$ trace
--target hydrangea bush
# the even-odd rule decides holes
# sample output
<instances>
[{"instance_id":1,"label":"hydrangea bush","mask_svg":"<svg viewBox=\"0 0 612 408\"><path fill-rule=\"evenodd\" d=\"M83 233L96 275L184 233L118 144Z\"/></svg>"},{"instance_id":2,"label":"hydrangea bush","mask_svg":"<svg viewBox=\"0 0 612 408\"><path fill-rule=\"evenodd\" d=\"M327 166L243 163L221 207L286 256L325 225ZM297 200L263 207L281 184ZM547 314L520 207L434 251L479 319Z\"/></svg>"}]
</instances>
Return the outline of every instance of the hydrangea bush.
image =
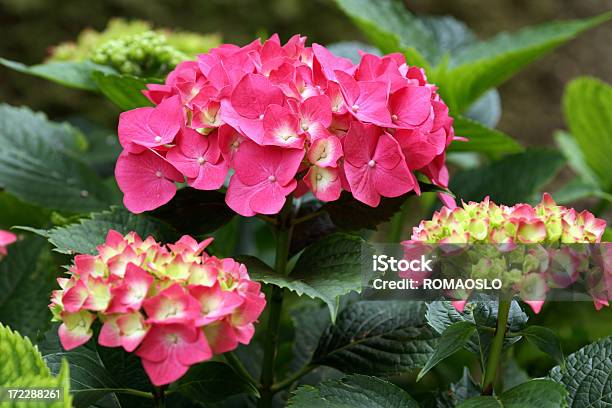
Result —
<instances>
[{"instance_id":1,"label":"hydrangea bush","mask_svg":"<svg viewBox=\"0 0 612 408\"><path fill-rule=\"evenodd\" d=\"M241 406L310 408L315 406L472 408L481 406L552 407L610 404L612 338L605 337L567 357L552 327L561 324L557 316L584 309L578 304L545 303L548 288L576 288L599 309L596 320L603 323L612 290L612 272L605 220L610 174L606 114L612 108L612 94L605 84L585 80L583 93L571 87L572 100L566 102L571 133L556 138L578 178L532 205L566 160L556 151L530 149L495 128L500 109L496 87L537 58L588 29L611 19L612 14L546 25L480 42L464 25L449 18L416 18L394 0L335 0L373 43L309 44L298 34L283 43L277 35L244 45L218 44L217 38L155 29L148 23L116 21L103 33L86 31L75 44L57 46L49 62L29 67L0 57L1 65L108 98L120 109L117 129L100 129L81 120L59 124L27 109L0 105L0 315L0 387L63 387L64 399L50 406ZM482 245L485 249L468 253L474 277L502 276L506 285L492 297L469 292L449 292L439 301L367 300L357 295L370 283L364 279L375 242L389 241L409 256L416 246ZM576 348L610 333L583 327L582 315L559 329L564 341ZM557 368L537 356L537 365L515 358L532 352L521 347L524 338L556 361ZM588 211L577 210L565 203L587 196L600 202ZM450 365L442 361L463 348L475 356L456 355ZM435 192L445 205L431 215L437 202ZM585 264L596 264L592 276L585 273ZM518 352L503 353L515 344Z\"/></svg>"}]
</instances>

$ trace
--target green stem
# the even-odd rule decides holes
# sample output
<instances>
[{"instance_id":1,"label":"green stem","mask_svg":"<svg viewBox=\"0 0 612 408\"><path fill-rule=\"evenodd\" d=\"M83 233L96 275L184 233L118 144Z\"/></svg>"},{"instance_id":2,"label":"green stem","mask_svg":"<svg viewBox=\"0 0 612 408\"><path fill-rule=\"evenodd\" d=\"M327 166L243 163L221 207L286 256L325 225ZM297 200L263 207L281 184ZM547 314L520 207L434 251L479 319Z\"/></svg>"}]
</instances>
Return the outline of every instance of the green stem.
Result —
<instances>
[{"instance_id":1,"label":"green stem","mask_svg":"<svg viewBox=\"0 0 612 408\"><path fill-rule=\"evenodd\" d=\"M255 379L251 375L241 362L233 352L227 352L223 354L229 365L231 365L235 372L252 385L258 389L259 385Z\"/></svg>"},{"instance_id":2,"label":"green stem","mask_svg":"<svg viewBox=\"0 0 612 408\"><path fill-rule=\"evenodd\" d=\"M498 369L502 352L504 340L506 332L509 313L512 299L509 295L503 293L499 295L497 324L493 340L490 347L483 378L482 389L482 395L492 395L494 383Z\"/></svg>"},{"instance_id":3,"label":"green stem","mask_svg":"<svg viewBox=\"0 0 612 408\"><path fill-rule=\"evenodd\" d=\"M166 394L165 392L166 386L163 386L159 387L155 387L154 392L153 390L154 403L154 407L157 408L165 408L166 406Z\"/></svg>"},{"instance_id":4,"label":"green stem","mask_svg":"<svg viewBox=\"0 0 612 408\"><path fill-rule=\"evenodd\" d=\"M276 286L272 286L269 298L269 312L265 338L264 343L264 354L261 377L261 386L260 391L261 397L258 403L258 407L262 408L267 407L271 407L274 393L272 387L274 380L274 372L277 349L282 308L284 294L284 290ZM278 216L276 226L276 250L275 269L278 274L284 275L286 272L293 226L292 220L294 215L293 200L291 196L289 196L285 205Z\"/></svg>"},{"instance_id":5,"label":"green stem","mask_svg":"<svg viewBox=\"0 0 612 408\"><path fill-rule=\"evenodd\" d=\"M272 386L272 392L276 392L286 388L292 385L292 384L311 371L316 368L316 365L309 365L302 366L302 368L285 379L277 383Z\"/></svg>"}]
</instances>

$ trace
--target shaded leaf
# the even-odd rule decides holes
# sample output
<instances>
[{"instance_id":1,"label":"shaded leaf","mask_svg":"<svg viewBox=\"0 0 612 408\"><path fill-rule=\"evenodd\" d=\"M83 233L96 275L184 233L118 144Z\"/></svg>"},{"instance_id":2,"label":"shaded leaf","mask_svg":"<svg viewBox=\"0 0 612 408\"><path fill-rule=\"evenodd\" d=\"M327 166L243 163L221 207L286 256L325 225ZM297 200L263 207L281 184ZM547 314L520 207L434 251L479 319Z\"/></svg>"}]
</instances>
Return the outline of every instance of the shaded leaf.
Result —
<instances>
[{"instance_id":1,"label":"shaded leaf","mask_svg":"<svg viewBox=\"0 0 612 408\"><path fill-rule=\"evenodd\" d=\"M424 317L425 305L420 302L382 301L362 301L348 305L339 315L335 324L329 326L321 338L313 358L313 363L331 366L347 373L354 373L387 376L409 372L424 365L434 349L437 336L428 328Z\"/></svg>"},{"instance_id":2,"label":"shaded leaf","mask_svg":"<svg viewBox=\"0 0 612 408\"><path fill-rule=\"evenodd\" d=\"M299 387L288 400L288 407L297 408L311 408L315 406L323 408L419 408L418 403L406 392L391 383L378 378L359 375L351 375L340 379L326 381L315 387L309 386Z\"/></svg>"},{"instance_id":3,"label":"shaded leaf","mask_svg":"<svg viewBox=\"0 0 612 408\"><path fill-rule=\"evenodd\" d=\"M554 331L546 327L532 325L523 330L521 333L523 337L542 351L548 354L558 363L562 366L565 364L564 356L559 338Z\"/></svg>"},{"instance_id":4,"label":"shaded leaf","mask_svg":"<svg viewBox=\"0 0 612 408\"><path fill-rule=\"evenodd\" d=\"M221 401L231 396L245 393L257 396L259 395L258 390L245 381L237 374L233 370L229 365L219 362L204 362L191 367L185 376L184 376L172 386L171 390L179 392L193 400L202 403L209 403Z\"/></svg>"},{"instance_id":5,"label":"shaded leaf","mask_svg":"<svg viewBox=\"0 0 612 408\"><path fill-rule=\"evenodd\" d=\"M65 149L74 137L79 137L75 129L68 125L50 122L43 114L33 112L27 108L17 108L7 105L0 105L0 187L23 201L49 208L73 212L92 211L105 208L115 200L113 193L93 171L83 163L67 154Z\"/></svg>"},{"instance_id":6,"label":"shaded leaf","mask_svg":"<svg viewBox=\"0 0 612 408\"><path fill-rule=\"evenodd\" d=\"M459 172L451 179L450 188L459 199L479 201L488 196L494 201L499 204L511 205L522 202L532 202L536 200L538 191L551 180L564 164L564 159L558 152L550 150L529 149L524 152L510 155L484 166Z\"/></svg>"},{"instance_id":7,"label":"shaded leaf","mask_svg":"<svg viewBox=\"0 0 612 408\"><path fill-rule=\"evenodd\" d=\"M565 406L564 401L567 391L561 386L549 380L539 379L526 382L503 393L499 396L483 396L472 398L460 404L457 408L557 408Z\"/></svg>"},{"instance_id":8,"label":"shaded leaf","mask_svg":"<svg viewBox=\"0 0 612 408\"><path fill-rule=\"evenodd\" d=\"M55 246L57 252L68 254L97 254L97 246L105 242L108 231L112 229L124 234L134 231L144 239L150 235L164 242L175 239L177 234L173 229L164 223L149 216L133 214L123 208L113 207L108 211L94 213L86 218L82 218L79 222L46 230L38 230L22 227L20 228L32 231L48 238L49 242Z\"/></svg>"},{"instance_id":9,"label":"shaded leaf","mask_svg":"<svg viewBox=\"0 0 612 408\"><path fill-rule=\"evenodd\" d=\"M207 191L190 188L185 188L178 191L175 197L168 203L150 213L151 215L164 221L183 233L192 235L201 236L212 232L231 221L236 214L229 208L225 202L225 195L218 191Z\"/></svg>"},{"instance_id":10,"label":"shaded leaf","mask_svg":"<svg viewBox=\"0 0 612 408\"><path fill-rule=\"evenodd\" d=\"M581 349L566 358L566 371L559 366L552 368L549 377L566 388L568 392L567 402L570 408L600 408L612 406L612 337L606 337Z\"/></svg>"},{"instance_id":11,"label":"shaded leaf","mask_svg":"<svg viewBox=\"0 0 612 408\"><path fill-rule=\"evenodd\" d=\"M443 360L461 349L465 346L476 329L476 325L474 323L467 321L459 321L447 327L442 333L433 352L426 363L417 376L417 382L430 370Z\"/></svg>"}]
</instances>

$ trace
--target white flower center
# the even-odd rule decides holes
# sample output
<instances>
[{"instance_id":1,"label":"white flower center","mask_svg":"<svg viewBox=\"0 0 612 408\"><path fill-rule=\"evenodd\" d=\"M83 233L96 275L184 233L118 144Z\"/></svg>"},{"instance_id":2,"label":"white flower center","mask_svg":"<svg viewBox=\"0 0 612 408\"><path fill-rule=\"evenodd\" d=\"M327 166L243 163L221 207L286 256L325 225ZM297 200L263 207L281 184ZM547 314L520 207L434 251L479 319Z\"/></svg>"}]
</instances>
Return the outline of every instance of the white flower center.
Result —
<instances>
[{"instance_id":1,"label":"white flower center","mask_svg":"<svg viewBox=\"0 0 612 408\"><path fill-rule=\"evenodd\" d=\"M157 176L155 177L161 178L163 177L163 173L159 170L157 171L156 171L155 175Z\"/></svg>"},{"instance_id":2,"label":"white flower center","mask_svg":"<svg viewBox=\"0 0 612 408\"><path fill-rule=\"evenodd\" d=\"M372 159L372 161L371 159L368 163L368 166L372 168L375 167L376 163L376 161Z\"/></svg>"},{"instance_id":3,"label":"white flower center","mask_svg":"<svg viewBox=\"0 0 612 408\"><path fill-rule=\"evenodd\" d=\"M355 104L351 107L351 108L353 112L357 112L359 109L360 108L359 105Z\"/></svg>"},{"instance_id":4,"label":"white flower center","mask_svg":"<svg viewBox=\"0 0 612 408\"><path fill-rule=\"evenodd\" d=\"M276 177L274 175L270 175L268 178L269 182L271 182L272 183L276 181Z\"/></svg>"},{"instance_id":5,"label":"white flower center","mask_svg":"<svg viewBox=\"0 0 612 408\"><path fill-rule=\"evenodd\" d=\"M202 165L207 161L203 158L205 157L200 156L197 160L200 165Z\"/></svg>"},{"instance_id":6,"label":"white flower center","mask_svg":"<svg viewBox=\"0 0 612 408\"><path fill-rule=\"evenodd\" d=\"M162 138L161 136L155 136L154 141L155 139L156 144L157 143L161 142Z\"/></svg>"}]
</instances>

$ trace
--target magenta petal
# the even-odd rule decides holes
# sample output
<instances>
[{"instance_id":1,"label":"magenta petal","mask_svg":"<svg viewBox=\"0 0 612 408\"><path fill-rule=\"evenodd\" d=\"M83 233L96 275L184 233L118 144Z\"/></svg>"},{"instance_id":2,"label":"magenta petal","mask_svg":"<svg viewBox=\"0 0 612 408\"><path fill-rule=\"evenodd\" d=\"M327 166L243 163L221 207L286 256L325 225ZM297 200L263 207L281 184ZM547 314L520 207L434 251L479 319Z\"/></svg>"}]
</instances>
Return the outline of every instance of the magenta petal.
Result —
<instances>
[{"instance_id":1,"label":"magenta petal","mask_svg":"<svg viewBox=\"0 0 612 408\"><path fill-rule=\"evenodd\" d=\"M124 194L124 204L131 212L138 213L154 209L170 201L177 191L174 182L183 182L183 177L170 163L152 151L148 150L138 155L131 154L125 151L119 156L115 170L115 176L120 189Z\"/></svg>"}]
</instances>

